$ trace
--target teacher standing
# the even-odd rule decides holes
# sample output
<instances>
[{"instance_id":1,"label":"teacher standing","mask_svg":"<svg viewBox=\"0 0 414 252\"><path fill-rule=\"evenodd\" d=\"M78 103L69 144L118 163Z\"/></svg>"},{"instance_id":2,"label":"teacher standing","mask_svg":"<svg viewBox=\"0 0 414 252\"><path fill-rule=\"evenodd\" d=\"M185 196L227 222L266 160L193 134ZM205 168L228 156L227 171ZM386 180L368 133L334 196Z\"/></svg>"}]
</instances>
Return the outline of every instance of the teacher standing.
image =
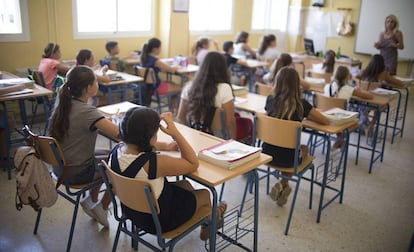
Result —
<instances>
[{"instance_id":1,"label":"teacher standing","mask_svg":"<svg viewBox=\"0 0 414 252\"><path fill-rule=\"evenodd\" d=\"M383 56L385 63L385 69L388 73L392 75L396 75L398 55L398 49L404 49L403 36L402 31L398 30L399 24L397 17L394 15L388 15L385 20L385 31L380 33L379 39L374 45L374 47L380 50L380 54Z\"/></svg>"}]
</instances>

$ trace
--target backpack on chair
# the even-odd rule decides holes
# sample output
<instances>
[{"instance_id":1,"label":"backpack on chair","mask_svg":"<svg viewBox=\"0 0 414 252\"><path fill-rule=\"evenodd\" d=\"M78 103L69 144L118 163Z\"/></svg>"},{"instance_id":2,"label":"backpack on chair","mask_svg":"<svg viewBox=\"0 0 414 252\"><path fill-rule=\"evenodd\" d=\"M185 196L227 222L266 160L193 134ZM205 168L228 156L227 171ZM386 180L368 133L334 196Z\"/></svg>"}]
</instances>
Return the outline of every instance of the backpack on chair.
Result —
<instances>
[{"instance_id":1,"label":"backpack on chair","mask_svg":"<svg viewBox=\"0 0 414 252\"><path fill-rule=\"evenodd\" d=\"M253 138L252 140L253 127L253 123L251 119L249 118L241 117L239 113L235 111L234 115L236 120L236 129L237 127L236 136L236 140L243 143L250 145L252 144Z\"/></svg>"},{"instance_id":2,"label":"backpack on chair","mask_svg":"<svg viewBox=\"0 0 414 252\"><path fill-rule=\"evenodd\" d=\"M41 208L53 206L57 200L57 194L53 180L44 162L40 159L39 154L36 150L36 136L33 137L31 146L23 146L18 148L14 156L14 165L16 169L16 209L20 211L24 205L31 205L36 212Z\"/></svg>"}]
</instances>

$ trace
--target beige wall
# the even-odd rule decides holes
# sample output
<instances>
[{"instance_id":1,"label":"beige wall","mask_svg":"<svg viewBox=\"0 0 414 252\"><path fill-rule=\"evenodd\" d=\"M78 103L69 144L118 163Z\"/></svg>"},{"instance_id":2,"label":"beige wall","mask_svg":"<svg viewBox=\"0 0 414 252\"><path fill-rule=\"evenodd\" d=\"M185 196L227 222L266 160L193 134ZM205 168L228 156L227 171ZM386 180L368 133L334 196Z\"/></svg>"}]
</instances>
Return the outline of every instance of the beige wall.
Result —
<instances>
[{"instance_id":1,"label":"beige wall","mask_svg":"<svg viewBox=\"0 0 414 252\"><path fill-rule=\"evenodd\" d=\"M23 68L31 66L37 66L45 46L49 42L56 42L61 45L62 59L73 59L77 51L83 48L92 49L97 59L104 57L106 53L104 47L106 41L114 38L96 39L73 39L72 20L72 0L28 0L28 6L31 40L27 42L0 42L0 69L11 72L15 72L17 68ZM176 13L170 13L172 0L155 0L156 10L156 16L161 18L155 18L155 36L160 38L163 42L163 56L171 56L179 54L189 54L192 44L201 35L184 34L180 31L188 30L188 14ZM236 33L242 30L250 31L252 0L234 0L235 12L233 16L233 24L234 28L232 34L218 35L211 35L219 42L220 48L223 41L234 40ZM336 38L327 38L327 48L336 50L340 45L342 53L362 60L365 66L370 57L362 55L355 55L353 51L355 36ZM340 8L352 8L352 21L357 22L359 14L360 0L326 0L326 5L333 8L322 8L327 11L336 10ZM149 37L140 37L138 38L115 38L120 44L121 51L120 56L126 56L129 52L139 49ZM302 36L286 36L286 51L298 51L303 50ZM249 42L252 47L257 47L262 34L251 33ZM310 0L291 0L291 5L310 6ZM398 66L399 75L404 76L407 64L403 63ZM53 14L56 6L56 16ZM49 4L49 14L47 10ZM178 29L181 34L177 33Z\"/></svg>"}]
</instances>

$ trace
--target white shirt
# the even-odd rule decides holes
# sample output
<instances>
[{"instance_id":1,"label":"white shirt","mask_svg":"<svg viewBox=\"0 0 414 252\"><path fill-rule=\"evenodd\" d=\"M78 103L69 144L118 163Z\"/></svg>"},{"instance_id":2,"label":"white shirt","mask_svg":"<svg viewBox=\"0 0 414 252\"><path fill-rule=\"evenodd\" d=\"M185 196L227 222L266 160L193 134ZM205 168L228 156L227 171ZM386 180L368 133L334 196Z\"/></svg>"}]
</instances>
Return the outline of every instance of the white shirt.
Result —
<instances>
[{"instance_id":1,"label":"white shirt","mask_svg":"<svg viewBox=\"0 0 414 252\"><path fill-rule=\"evenodd\" d=\"M262 58L262 59L267 61L270 60L274 60L278 58L280 54L280 51L274 47L270 47L265 50L265 52L261 55L258 56Z\"/></svg>"},{"instance_id":2,"label":"white shirt","mask_svg":"<svg viewBox=\"0 0 414 252\"><path fill-rule=\"evenodd\" d=\"M223 104L224 104L234 99L231 86L229 84L225 83L219 83L217 87L217 93L215 97L214 107L221 108ZM182 91L181 96L181 98L186 100L189 101L189 91L192 84L187 84Z\"/></svg>"},{"instance_id":3,"label":"white shirt","mask_svg":"<svg viewBox=\"0 0 414 252\"><path fill-rule=\"evenodd\" d=\"M164 185L164 179L165 178L161 177L154 179L148 179L148 175L145 169L141 168L135 177L143 180L147 180L151 185L154 190L154 195L155 193L157 200L162 192ZM128 154L124 154L120 151L118 150L117 152L119 165L121 170L122 171L123 171L138 157L143 153L141 153L138 155Z\"/></svg>"},{"instance_id":4,"label":"white shirt","mask_svg":"<svg viewBox=\"0 0 414 252\"><path fill-rule=\"evenodd\" d=\"M353 94L354 89L355 88L348 84L346 84L338 91L338 85L336 81L333 81L332 83L325 85L324 90L324 95L330 97L334 97L338 98L345 99L348 101L349 101Z\"/></svg>"},{"instance_id":5,"label":"white shirt","mask_svg":"<svg viewBox=\"0 0 414 252\"><path fill-rule=\"evenodd\" d=\"M201 65L206 55L208 54L209 50L208 50L204 48L203 48L197 53L196 57L197 65Z\"/></svg>"}]
</instances>

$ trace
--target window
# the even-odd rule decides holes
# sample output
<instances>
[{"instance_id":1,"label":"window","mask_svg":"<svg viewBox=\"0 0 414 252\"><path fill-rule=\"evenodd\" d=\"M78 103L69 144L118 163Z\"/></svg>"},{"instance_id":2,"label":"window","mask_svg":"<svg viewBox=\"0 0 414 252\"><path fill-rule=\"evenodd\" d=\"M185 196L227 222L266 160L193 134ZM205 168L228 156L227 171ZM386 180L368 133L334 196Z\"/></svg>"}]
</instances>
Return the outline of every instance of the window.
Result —
<instances>
[{"instance_id":1,"label":"window","mask_svg":"<svg viewBox=\"0 0 414 252\"><path fill-rule=\"evenodd\" d=\"M194 0L190 0L189 11L189 28L191 32L200 32L204 33L209 32L229 32L232 30L233 0L212 0L206 1Z\"/></svg>"},{"instance_id":2,"label":"window","mask_svg":"<svg viewBox=\"0 0 414 252\"><path fill-rule=\"evenodd\" d=\"M272 30L286 31L288 12L289 0L253 0L252 27L251 25L252 30Z\"/></svg>"},{"instance_id":3,"label":"window","mask_svg":"<svg viewBox=\"0 0 414 252\"><path fill-rule=\"evenodd\" d=\"M29 27L28 23L27 0L0 0L0 42L6 42L29 41L30 39Z\"/></svg>"},{"instance_id":4,"label":"window","mask_svg":"<svg viewBox=\"0 0 414 252\"><path fill-rule=\"evenodd\" d=\"M149 36L153 34L154 8L152 0L73 0L74 26L74 38L93 38L116 37L135 37L147 35Z\"/></svg>"}]
</instances>

